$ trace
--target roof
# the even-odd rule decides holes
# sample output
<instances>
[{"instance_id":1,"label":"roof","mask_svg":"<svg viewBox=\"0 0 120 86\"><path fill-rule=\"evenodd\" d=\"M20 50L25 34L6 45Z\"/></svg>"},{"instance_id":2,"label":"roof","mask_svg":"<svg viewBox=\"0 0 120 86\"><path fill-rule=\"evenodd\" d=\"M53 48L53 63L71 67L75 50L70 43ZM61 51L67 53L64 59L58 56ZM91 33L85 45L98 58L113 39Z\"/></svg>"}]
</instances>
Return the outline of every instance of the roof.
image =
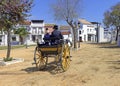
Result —
<instances>
[{"instance_id":1,"label":"roof","mask_svg":"<svg viewBox=\"0 0 120 86\"><path fill-rule=\"evenodd\" d=\"M56 24L52 23L47 23L44 25L48 26L52 26Z\"/></svg>"},{"instance_id":2,"label":"roof","mask_svg":"<svg viewBox=\"0 0 120 86\"><path fill-rule=\"evenodd\" d=\"M70 30L72 28L69 26L62 25L58 28L61 30Z\"/></svg>"},{"instance_id":3,"label":"roof","mask_svg":"<svg viewBox=\"0 0 120 86\"><path fill-rule=\"evenodd\" d=\"M45 24L45 28L54 28L52 27L56 24L52 24L48 23L50 24Z\"/></svg>"},{"instance_id":4,"label":"roof","mask_svg":"<svg viewBox=\"0 0 120 86\"><path fill-rule=\"evenodd\" d=\"M61 30L62 35L67 35L71 34L70 29L72 28L69 26L65 25L61 25L59 28L60 32Z\"/></svg>"},{"instance_id":5,"label":"roof","mask_svg":"<svg viewBox=\"0 0 120 86\"><path fill-rule=\"evenodd\" d=\"M36 23L43 23L45 21L43 20L31 20L31 22Z\"/></svg>"},{"instance_id":6,"label":"roof","mask_svg":"<svg viewBox=\"0 0 120 86\"><path fill-rule=\"evenodd\" d=\"M69 35L71 33L69 32L61 32L62 35Z\"/></svg>"},{"instance_id":7,"label":"roof","mask_svg":"<svg viewBox=\"0 0 120 86\"><path fill-rule=\"evenodd\" d=\"M20 25L30 25L31 23L31 22L26 20L26 21L21 22Z\"/></svg>"},{"instance_id":8,"label":"roof","mask_svg":"<svg viewBox=\"0 0 120 86\"><path fill-rule=\"evenodd\" d=\"M92 23L84 19L78 19L79 22L83 24L90 25L92 25Z\"/></svg>"}]
</instances>

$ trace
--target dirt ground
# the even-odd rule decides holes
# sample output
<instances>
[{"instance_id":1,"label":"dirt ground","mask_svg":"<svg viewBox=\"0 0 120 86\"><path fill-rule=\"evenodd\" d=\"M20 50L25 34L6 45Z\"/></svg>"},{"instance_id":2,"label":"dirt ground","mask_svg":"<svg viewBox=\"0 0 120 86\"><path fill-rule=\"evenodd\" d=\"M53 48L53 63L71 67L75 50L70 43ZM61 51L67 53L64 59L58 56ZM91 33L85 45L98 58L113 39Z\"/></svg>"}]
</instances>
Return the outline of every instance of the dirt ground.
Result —
<instances>
[{"instance_id":1,"label":"dirt ground","mask_svg":"<svg viewBox=\"0 0 120 86\"><path fill-rule=\"evenodd\" d=\"M120 48L117 47L113 45L99 44L95 44L81 43L81 48L77 51L71 51L72 59L70 67L66 72L60 72L56 70L51 66L50 65L43 71L37 71L35 65L32 65L33 61L33 57L34 51L35 46L30 47L27 49L23 48L13 49L11 53L12 58L13 57L22 58L26 61L19 63L13 64L6 66L0 66L0 86L120 86ZM6 50L0 50L0 58L6 56ZM50 59L49 62L53 60L54 62L54 58L48 58Z\"/></svg>"}]
</instances>

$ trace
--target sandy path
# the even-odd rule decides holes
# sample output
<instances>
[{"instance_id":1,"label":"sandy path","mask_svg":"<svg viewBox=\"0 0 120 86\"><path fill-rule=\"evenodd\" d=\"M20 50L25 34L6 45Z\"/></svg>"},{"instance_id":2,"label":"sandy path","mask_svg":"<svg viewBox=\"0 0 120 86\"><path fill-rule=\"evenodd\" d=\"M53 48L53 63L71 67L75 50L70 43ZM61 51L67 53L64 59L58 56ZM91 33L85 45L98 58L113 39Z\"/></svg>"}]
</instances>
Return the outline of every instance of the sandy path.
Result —
<instances>
[{"instance_id":1,"label":"sandy path","mask_svg":"<svg viewBox=\"0 0 120 86\"><path fill-rule=\"evenodd\" d=\"M31 63L33 62L33 56L34 48L36 47L31 47L27 49L23 48L15 49L12 50L11 55L13 57L24 58L25 61L21 63L18 63L6 66L0 66L0 86L120 86L120 48L118 48L112 45L113 46L108 46L108 44L105 48L105 45L88 44L82 43L81 45L81 49L80 49L77 51L73 51L71 52L72 58L71 65L67 72L60 73L56 73L54 69L51 67L46 67L48 68L44 71L37 71L34 64L33 66ZM4 57L6 55L6 51L4 50L0 50L0 57ZM50 58L50 60L54 60L54 58Z\"/></svg>"}]
</instances>

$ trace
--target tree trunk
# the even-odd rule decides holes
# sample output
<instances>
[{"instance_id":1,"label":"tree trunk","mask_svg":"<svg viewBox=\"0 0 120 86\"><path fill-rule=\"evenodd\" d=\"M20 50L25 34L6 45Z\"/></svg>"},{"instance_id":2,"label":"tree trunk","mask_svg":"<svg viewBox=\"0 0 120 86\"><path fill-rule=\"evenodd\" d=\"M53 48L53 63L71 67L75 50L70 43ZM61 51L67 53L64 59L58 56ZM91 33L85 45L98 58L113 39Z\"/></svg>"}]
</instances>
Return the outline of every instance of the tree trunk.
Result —
<instances>
[{"instance_id":1,"label":"tree trunk","mask_svg":"<svg viewBox=\"0 0 120 86\"><path fill-rule=\"evenodd\" d=\"M76 28L72 28L73 30L73 40L74 44L73 42L74 46L74 49L77 49L77 29Z\"/></svg>"},{"instance_id":2,"label":"tree trunk","mask_svg":"<svg viewBox=\"0 0 120 86\"><path fill-rule=\"evenodd\" d=\"M77 31L77 27L73 25L72 21L70 22L66 20L66 22L70 25L72 29L73 35L72 40L73 38L73 48L76 49L77 49L77 33L78 35Z\"/></svg>"},{"instance_id":3,"label":"tree trunk","mask_svg":"<svg viewBox=\"0 0 120 86\"><path fill-rule=\"evenodd\" d=\"M118 35L120 28L120 26L118 26L117 29L116 37L115 41L119 40L118 39Z\"/></svg>"},{"instance_id":4,"label":"tree trunk","mask_svg":"<svg viewBox=\"0 0 120 86\"><path fill-rule=\"evenodd\" d=\"M7 50L7 54L6 58L10 58L11 48L11 39L10 41L11 37L11 32L10 27L7 32L8 33L7 36L7 48L8 46Z\"/></svg>"},{"instance_id":5,"label":"tree trunk","mask_svg":"<svg viewBox=\"0 0 120 86\"><path fill-rule=\"evenodd\" d=\"M24 37L20 36L20 41L22 46L24 43L23 42L23 38Z\"/></svg>"}]
</instances>

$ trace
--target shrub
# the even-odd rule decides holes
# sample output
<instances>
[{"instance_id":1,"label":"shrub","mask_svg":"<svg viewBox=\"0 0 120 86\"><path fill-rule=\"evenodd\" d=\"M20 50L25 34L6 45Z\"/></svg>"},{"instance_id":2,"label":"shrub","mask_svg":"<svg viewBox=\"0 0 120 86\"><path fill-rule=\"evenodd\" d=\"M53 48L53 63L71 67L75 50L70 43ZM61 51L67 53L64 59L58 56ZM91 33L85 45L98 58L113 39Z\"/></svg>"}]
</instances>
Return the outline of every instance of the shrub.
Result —
<instances>
[{"instance_id":1,"label":"shrub","mask_svg":"<svg viewBox=\"0 0 120 86\"><path fill-rule=\"evenodd\" d=\"M12 61L14 59L12 57L8 58L3 57L3 61L7 62L8 61Z\"/></svg>"}]
</instances>

